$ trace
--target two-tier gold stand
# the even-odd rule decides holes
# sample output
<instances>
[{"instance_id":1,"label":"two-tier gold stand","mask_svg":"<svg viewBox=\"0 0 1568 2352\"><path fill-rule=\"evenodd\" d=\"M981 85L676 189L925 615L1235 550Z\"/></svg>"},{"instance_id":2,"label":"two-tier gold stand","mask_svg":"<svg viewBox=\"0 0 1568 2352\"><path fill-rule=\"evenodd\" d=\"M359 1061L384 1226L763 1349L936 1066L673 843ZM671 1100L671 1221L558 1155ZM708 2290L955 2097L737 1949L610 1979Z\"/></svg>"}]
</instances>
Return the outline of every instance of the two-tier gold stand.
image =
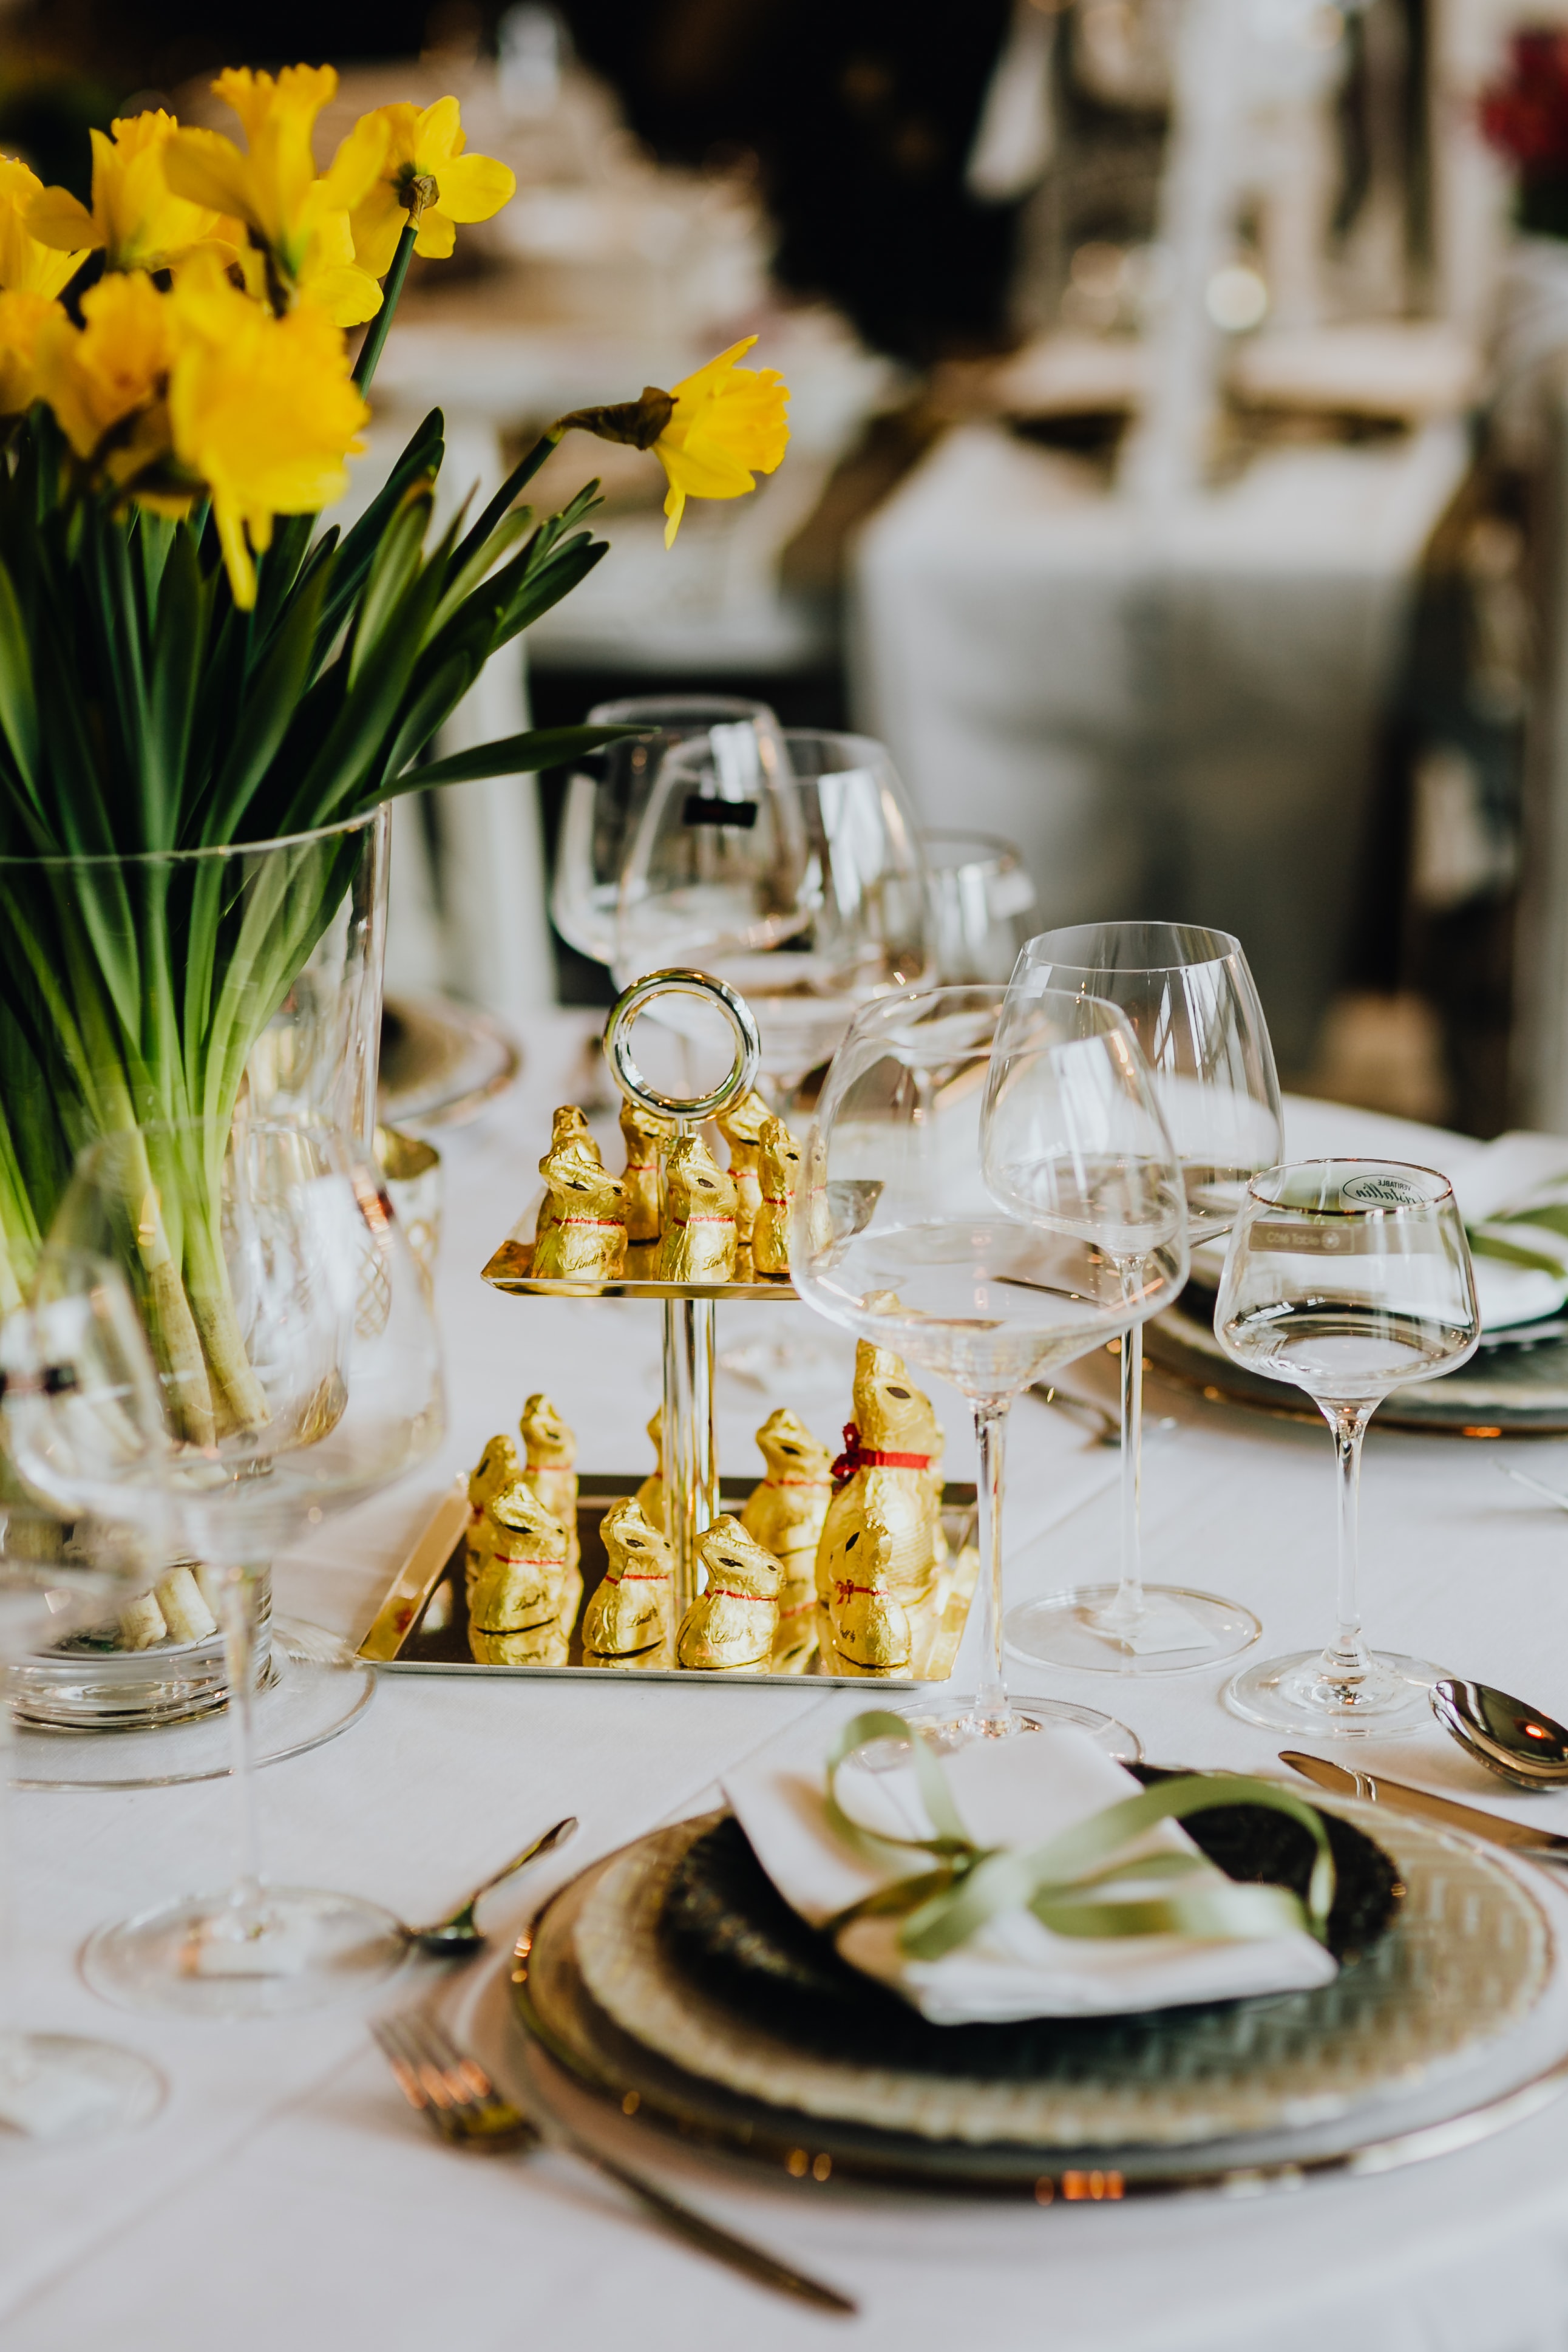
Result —
<instances>
[{"instance_id":1,"label":"two-tier gold stand","mask_svg":"<svg viewBox=\"0 0 1568 2352\"><path fill-rule=\"evenodd\" d=\"M629 1276L606 1281L539 1280L530 1274L532 1242L515 1235L503 1244L484 1269L484 1279L504 1292L577 1298L627 1297L663 1301L663 1471L666 1531L674 1559L677 1614L684 1612L697 1591L696 1540L720 1513L718 1462L715 1431L716 1306L721 1301L782 1300L797 1297L787 1276L706 1284L671 1283ZM743 997L720 979L696 970L669 969L648 975L625 990L611 1011L604 1035L604 1054L619 1087L632 1103L685 1134L716 1116L754 1085L759 1065L760 1039L755 1017ZM666 1095L648 1083L631 1052L635 1019L653 1002L673 995L687 995L716 1006L732 1029L736 1047L729 1074L708 1094L692 1098Z\"/></svg>"}]
</instances>

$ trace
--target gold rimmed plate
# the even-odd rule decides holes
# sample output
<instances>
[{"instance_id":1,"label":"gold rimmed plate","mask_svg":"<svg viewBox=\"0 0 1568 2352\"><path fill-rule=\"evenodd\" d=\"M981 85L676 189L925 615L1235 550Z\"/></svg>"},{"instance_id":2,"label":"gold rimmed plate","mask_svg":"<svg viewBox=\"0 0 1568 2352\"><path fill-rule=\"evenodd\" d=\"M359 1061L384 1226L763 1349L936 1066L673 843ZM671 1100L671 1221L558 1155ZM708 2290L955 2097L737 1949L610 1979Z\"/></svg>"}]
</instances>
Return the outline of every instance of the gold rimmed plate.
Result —
<instances>
[{"instance_id":1,"label":"gold rimmed plate","mask_svg":"<svg viewBox=\"0 0 1568 2352\"><path fill-rule=\"evenodd\" d=\"M1108 2199L1207 2186L1260 2188L1325 2169L1377 2170L1468 2144L1536 2109L1568 2086L1568 2005L1556 1983L1552 1935L1542 1905L1512 1874L1464 1842L1337 1802L1324 1812L1351 1822L1388 1847L1410 1891L1384 1942L1322 1991L1168 2014L1141 2054L1068 2068L1061 2081L1019 2084L823 2058L736 2011L674 1954L663 1923L669 1885L684 1855L719 1816L655 1832L585 1873L545 1906L513 1990L524 2026L579 2084L650 2125L800 2178L863 2177L934 2188Z\"/></svg>"}]
</instances>

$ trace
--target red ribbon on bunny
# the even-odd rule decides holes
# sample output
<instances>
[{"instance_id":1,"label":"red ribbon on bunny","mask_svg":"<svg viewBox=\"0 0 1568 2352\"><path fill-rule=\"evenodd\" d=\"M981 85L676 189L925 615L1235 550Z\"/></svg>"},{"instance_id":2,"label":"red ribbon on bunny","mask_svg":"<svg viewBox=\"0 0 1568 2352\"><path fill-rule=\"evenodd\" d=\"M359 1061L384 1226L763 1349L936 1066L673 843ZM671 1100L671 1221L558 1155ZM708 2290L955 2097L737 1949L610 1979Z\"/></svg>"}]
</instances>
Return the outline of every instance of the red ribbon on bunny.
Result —
<instances>
[{"instance_id":1,"label":"red ribbon on bunny","mask_svg":"<svg viewBox=\"0 0 1568 2352\"><path fill-rule=\"evenodd\" d=\"M832 1462L831 1474L836 1486L843 1485L862 1467L881 1467L925 1471L930 1466L931 1454L887 1451L862 1447L858 1425L852 1421L843 1424L842 1433L845 1450Z\"/></svg>"}]
</instances>

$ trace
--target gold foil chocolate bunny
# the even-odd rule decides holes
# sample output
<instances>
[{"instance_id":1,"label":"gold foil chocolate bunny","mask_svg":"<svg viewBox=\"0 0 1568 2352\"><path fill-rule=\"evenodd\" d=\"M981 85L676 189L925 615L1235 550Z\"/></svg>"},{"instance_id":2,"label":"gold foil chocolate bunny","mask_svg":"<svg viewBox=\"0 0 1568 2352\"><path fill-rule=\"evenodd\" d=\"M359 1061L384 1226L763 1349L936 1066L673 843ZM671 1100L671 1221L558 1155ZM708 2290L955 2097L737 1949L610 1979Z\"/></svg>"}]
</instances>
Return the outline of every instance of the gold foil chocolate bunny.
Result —
<instances>
[{"instance_id":1,"label":"gold foil chocolate bunny","mask_svg":"<svg viewBox=\"0 0 1568 2352\"><path fill-rule=\"evenodd\" d=\"M465 1540L465 1590L471 1598L475 1581L487 1558L493 1531L486 1508L496 1496L517 1481L521 1473L515 1446L507 1436L500 1434L491 1437L467 1483L469 1511Z\"/></svg>"},{"instance_id":2,"label":"gold foil chocolate bunny","mask_svg":"<svg viewBox=\"0 0 1568 2352\"><path fill-rule=\"evenodd\" d=\"M625 1196L628 1241L632 1247L657 1243L661 1229L660 1181L660 1154L674 1132L674 1123L658 1118L630 1099L623 1101L620 1115L620 1126L627 1155L622 1179Z\"/></svg>"},{"instance_id":3,"label":"gold foil chocolate bunny","mask_svg":"<svg viewBox=\"0 0 1568 2352\"><path fill-rule=\"evenodd\" d=\"M887 1530L869 1519L845 1528L829 1551L826 1613L835 1671L844 1664L867 1674L908 1673L915 1658L915 1631L910 1613L892 1590L889 1570L894 1544Z\"/></svg>"},{"instance_id":4,"label":"gold foil chocolate bunny","mask_svg":"<svg viewBox=\"0 0 1568 2352\"><path fill-rule=\"evenodd\" d=\"M762 1199L758 1171L762 1131L774 1114L760 1094L752 1089L742 1094L716 1115L715 1122L730 1150L728 1173L735 1184L737 1197L736 1218L737 1249L751 1248L757 1215Z\"/></svg>"},{"instance_id":5,"label":"gold foil chocolate bunny","mask_svg":"<svg viewBox=\"0 0 1568 2352\"><path fill-rule=\"evenodd\" d=\"M741 1525L779 1561L779 1622L771 1661L774 1672L803 1672L818 1648L816 1560L819 1539L833 1489L830 1456L794 1412L781 1407L755 1433L768 1468L764 1479L754 1488L741 1513Z\"/></svg>"},{"instance_id":6,"label":"gold foil chocolate bunny","mask_svg":"<svg viewBox=\"0 0 1568 2352\"><path fill-rule=\"evenodd\" d=\"M617 1502L604 1516L601 1528L609 1565L585 1612L582 1631L583 1652L598 1658L637 1659L640 1664L671 1664L674 1625L673 1562L668 1543L632 1498Z\"/></svg>"},{"instance_id":7,"label":"gold foil chocolate bunny","mask_svg":"<svg viewBox=\"0 0 1568 2352\"><path fill-rule=\"evenodd\" d=\"M591 1282L616 1279L625 1271L626 1234L623 1190L619 1179L611 1175L598 1160L587 1161L570 1149L547 1156L538 1165L549 1191L549 1222L541 1215L542 1233L536 1237L531 1270L536 1278Z\"/></svg>"},{"instance_id":8,"label":"gold foil chocolate bunny","mask_svg":"<svg viewBox=\"0 0 1568 2352\"><path fill-rule=\"evenodd\" d=\"M848 1554L848 1538L856 1527L874 1528L886 1538L885 1572L890 1592L912 1613L924 1612L940 1600L939 1580L946 1558L940 1517L942 1432L929 1402L914 1385L902 1358L862 1339L858 1344L853 1390L854 1419L844 1427L845 1452L833 1465L836 1490L828 1508L819 1549L817 1580L819 1600L827 1606L833 1560Z\"/></svg>"},{"instance_id":9,"label":"gold foil chocolate bunny","mask_svg":"<svg viewBox=\"0 0 1568 2352\"><path fill-rule=\"evenodd\" d=\"M761 1674L768 1670L778 1624L779 1561L730 1515L716 1520L697 1539L696 1555L707 1577L706 1586L685 1613L676 1639L677 1662L682 1667Z\"/></svg>"},{"instance_id":10,"label":"gold foil chocolate bunny","mask_svg":"<svg viewBox=\"0 0 1568 2352\"><path fill-rule=\"evenodd\" d=\"M736 1256L736 1187L730 1177L717 1166L699 1136L689 1132L674 1137L665 1156L665 1182L668 1222L662 1234L656 1275L660 1281L685 1283L721 1283L732 1278Z\"/></svg>"},{"instance_id":11,"label":"gold foil chocolate bunny","mask_svg":"<svg viewBox=\"0 0 1568 2352\"><path fill-rule=\"evenodd\" d=\"M591 1132L585 1114L576 1104L558 1107L552 1114L551 1139L546 1159L576 1159L591 1165L602 1166L601 1149ZM554 1220L554 1204L549 1192L537 1214L534 1248L536 1262L538 1249Z\"/></svg>"},{"instance_id":12,"label":"gold foil chocolate bunny","mask_svg":"<svg viewBox=\"0 0 1568 2352\"><path fill-rule=\"evenodd\" d=\"M566 1567L567 1533L523 1479L517 1479L486 1502L487 1540L485 1558L469 1595L469 1644L476 1663L497 1664L560 1664L566 1662L569 1636L559 1617L560 1588Z\"/></svg>"},{"instance_id":13,"label":"gold foil chocolate bunny","mask_svg":"<svg viewBox=\"0 0 1568 2352\"><path fill-rule=\"evenodd\" d=\"M578 1485L575 1436L548 1396L537 1391L527 1399L518 1427L527 1450L523 1476L542 1503L567 1532L568 1549L559 1612L562 1625L571 1628L582 1591L577 1521Z\"/></svg>"},{"instance_id":14,"label":"gold foil chocolate bunny","mask_svg":"<svg viewBox=\"0 0 1568 2352\"><path fill-rule=\"evenodd\" d=\"M760 1201L752 1238L754 1273L759 1276L786 1276L789 1272L789 1236L790 1213L801 1162L800 1148L782 1120L775 1118L763 1123L759 1156Z\"/></svg>"}]
</instances>

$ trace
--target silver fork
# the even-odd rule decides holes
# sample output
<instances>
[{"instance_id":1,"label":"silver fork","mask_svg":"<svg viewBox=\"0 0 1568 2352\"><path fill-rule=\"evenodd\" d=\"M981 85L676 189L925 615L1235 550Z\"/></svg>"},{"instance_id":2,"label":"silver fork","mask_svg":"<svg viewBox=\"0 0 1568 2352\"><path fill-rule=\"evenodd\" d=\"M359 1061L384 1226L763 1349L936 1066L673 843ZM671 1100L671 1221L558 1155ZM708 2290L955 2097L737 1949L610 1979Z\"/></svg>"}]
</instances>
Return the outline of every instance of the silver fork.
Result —
<instances>
[{"instance_id":1,"label":"silver fork","mask_svg":"<svg viewBox=\"0 0 1568 2352\"><path fill-rule=\"evenodd\" d=\"M761 2284L841 2315L854 2315L858 2306L846 2296L710 2221L634 2171L601 2153L552 2116L546 2126L497 2093L478 2061L460 2048L439 2021L415 2010L371 2020L371 2029L407 2100L447 2145L490 2153L558 2144L625 2189L685 2242Z\"/></svg>"}]
</instances>

